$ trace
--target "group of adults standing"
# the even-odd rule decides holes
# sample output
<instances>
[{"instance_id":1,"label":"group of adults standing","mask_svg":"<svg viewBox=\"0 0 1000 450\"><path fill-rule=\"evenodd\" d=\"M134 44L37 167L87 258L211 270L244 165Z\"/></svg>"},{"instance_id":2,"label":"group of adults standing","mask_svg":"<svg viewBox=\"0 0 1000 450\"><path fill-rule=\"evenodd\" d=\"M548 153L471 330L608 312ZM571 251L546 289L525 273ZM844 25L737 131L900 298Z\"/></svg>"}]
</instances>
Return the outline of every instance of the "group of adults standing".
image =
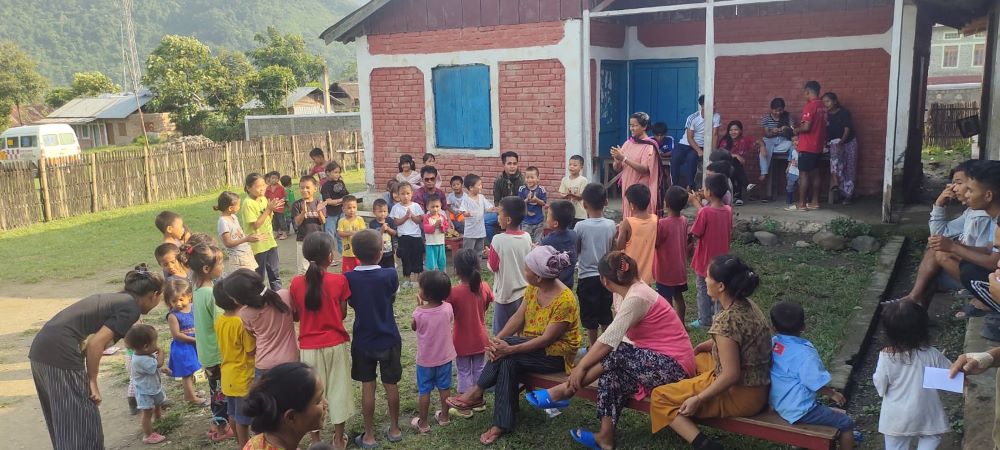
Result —
<instances>
[{"instance_id":1,"label":"group of adults standing","mask_svg":"<svg viewBox=\"0 0 1000 450\"><path fill-rule=\"evenodd\" d=\"M676 145L667 145L649 136L651 117L643 112L636 112L629 117L630 136L621 146L610 149L614 170L621 172L622 195L632 184L646 184L651 192L650 212L655 213L668 182L690 189L696 186L704 155L705 139L719 139L717 151L708 156L712 161L725 160L731 167L730 176L736 206L743 205L743 194L752 189L745 172L747 157L757 151L760 173L758 181L762 185L769 182L773 155L785 155L799 172L797 202L787 209L794 211L819 210L822 175L819 170L822 155L828 150L830 162L830 203L850 204L855 195L858 158L858 143L851 113L840 104L837 94L831 91L821 95L821 85L815 81L808 81L803 87L803 95L807 102L797 123L785 109L785 100L781 97L772 99L769 112L760 119L762 137L755 139L746 134L743 123L737 120L730 121L720 135L721 117L719 113L713 113L711 134L706 135L707 121L704 116L704 96L700 96L698 110L686 118L685 131ZM670 161L669 173L663 170L661 159Z\"/></svg>"}]
</instances>

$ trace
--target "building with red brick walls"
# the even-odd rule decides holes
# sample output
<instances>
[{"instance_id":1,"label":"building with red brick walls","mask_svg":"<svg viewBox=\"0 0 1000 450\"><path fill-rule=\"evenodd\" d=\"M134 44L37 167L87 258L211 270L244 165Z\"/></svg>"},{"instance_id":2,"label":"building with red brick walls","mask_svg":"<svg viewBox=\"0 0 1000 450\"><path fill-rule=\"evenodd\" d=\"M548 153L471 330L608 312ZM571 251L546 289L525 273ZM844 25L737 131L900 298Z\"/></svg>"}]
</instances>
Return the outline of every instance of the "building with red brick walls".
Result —
<instances>
[{"instance_id":1,"label":"building with red brick walls","mask_svg":"<svg viewBox=\"0 0 1000 450\"><path fill-rule=\"evenodd\" d=\"M609 148L627 139L627 116L638 109L667 124L671 135L679 140L687 116L697 110L697 95L704 94L723 121L741 120L748 135L761 135L760 121L773 97L783 97L795 121L805 103L801 87L809 80L820 81L823 92L833 91L852 113L860 145L857 192L883 198L884 217L888 219L894 181L910 170L918 179L922 105L911 99L925 95L926 77L923 49L934 22L966 23L976 17L997 13L988 0L962 0L962 14L947 9L955 3L942 0L733 0L709 2L685 0L372 0L321 34L326 41L356 42L362 126L371 186L381 189L396 174L399 155L434 153L443 179L472 172L482 175L488 191L501 168L500 153L511 150L521 154L521 167L538 166L546 189L556 190L570 156L583 155L591 180L606 179ZM747 170L753 179L759 170L753 156ZM986 41L996 43L995 27Z\"/></svg>"}]
</instances>

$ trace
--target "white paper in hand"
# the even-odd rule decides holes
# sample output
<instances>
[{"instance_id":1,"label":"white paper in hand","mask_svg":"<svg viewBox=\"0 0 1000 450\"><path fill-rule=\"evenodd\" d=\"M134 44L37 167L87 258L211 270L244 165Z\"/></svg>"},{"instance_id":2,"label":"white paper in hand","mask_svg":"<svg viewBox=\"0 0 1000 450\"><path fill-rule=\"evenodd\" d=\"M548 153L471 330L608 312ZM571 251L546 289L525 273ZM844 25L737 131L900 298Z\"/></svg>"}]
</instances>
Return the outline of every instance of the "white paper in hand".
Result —
<instances>
[{"instance_id":1,"label":"white paper in hand","mask_svg":"<svg viewBox=\"0 0 1000 450\"><path fill-rule=\"evenodd\" d=\"M958 372L954 378L948 378L949 369L930 367L925 367L923 382L924 388L948 391L963 394L964 378L964 373Z\"/></svg>"}]
</instances>

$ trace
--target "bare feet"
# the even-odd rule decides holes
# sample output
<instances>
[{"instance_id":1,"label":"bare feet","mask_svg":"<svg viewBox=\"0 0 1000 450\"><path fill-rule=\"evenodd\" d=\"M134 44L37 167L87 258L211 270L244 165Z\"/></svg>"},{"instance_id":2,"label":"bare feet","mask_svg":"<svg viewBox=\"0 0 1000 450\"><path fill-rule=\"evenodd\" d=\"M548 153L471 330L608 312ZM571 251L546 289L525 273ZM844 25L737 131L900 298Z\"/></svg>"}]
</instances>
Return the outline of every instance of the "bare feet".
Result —
<instances>
[{"instance_id":1,"label":"bare feet","mask_svg":"<svg viewBox=\"0 0 1000 450\"><path fill-rule=\"evenodd\" d=\"M490 445L496 442L503 434L503 430L498 427L494 426L485 432L480 436L480 440L481 444L486 445Z\"/></svg>"}]
</instances>

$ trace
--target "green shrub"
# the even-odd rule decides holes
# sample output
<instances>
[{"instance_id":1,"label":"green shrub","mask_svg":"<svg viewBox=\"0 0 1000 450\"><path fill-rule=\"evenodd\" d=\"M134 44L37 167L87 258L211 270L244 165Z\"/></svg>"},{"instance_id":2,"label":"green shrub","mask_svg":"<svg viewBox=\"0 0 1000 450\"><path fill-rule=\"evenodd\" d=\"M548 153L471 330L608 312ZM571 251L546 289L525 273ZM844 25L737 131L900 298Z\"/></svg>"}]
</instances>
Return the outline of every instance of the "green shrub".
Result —
<instances>
[{"instance_id":1,"label":"green shrub","mask_svg":"<svg viewBox=\"0 0 1000 450\"><path fill-rule=\"evenodd\" d=\"M852 238L864 235L867 235L871 233L871 225L857 221L847 217L838 217L831 220L827 226L827 229L831 232L837 235L848 238Z\"/></svg>"},{"instance_id":2,"label":"green shrub","mask_svg":"<svg viewBox=\"0 0 1000 450\"><path fill-rule=\"evenodd\" d=\"M146 135L139 135L131 142L135 145L144 146L146 145ZM157 136L150 136L149 141L149 145L155 145L161 142L160 138Z\"/></svg>"}]
</instances>

